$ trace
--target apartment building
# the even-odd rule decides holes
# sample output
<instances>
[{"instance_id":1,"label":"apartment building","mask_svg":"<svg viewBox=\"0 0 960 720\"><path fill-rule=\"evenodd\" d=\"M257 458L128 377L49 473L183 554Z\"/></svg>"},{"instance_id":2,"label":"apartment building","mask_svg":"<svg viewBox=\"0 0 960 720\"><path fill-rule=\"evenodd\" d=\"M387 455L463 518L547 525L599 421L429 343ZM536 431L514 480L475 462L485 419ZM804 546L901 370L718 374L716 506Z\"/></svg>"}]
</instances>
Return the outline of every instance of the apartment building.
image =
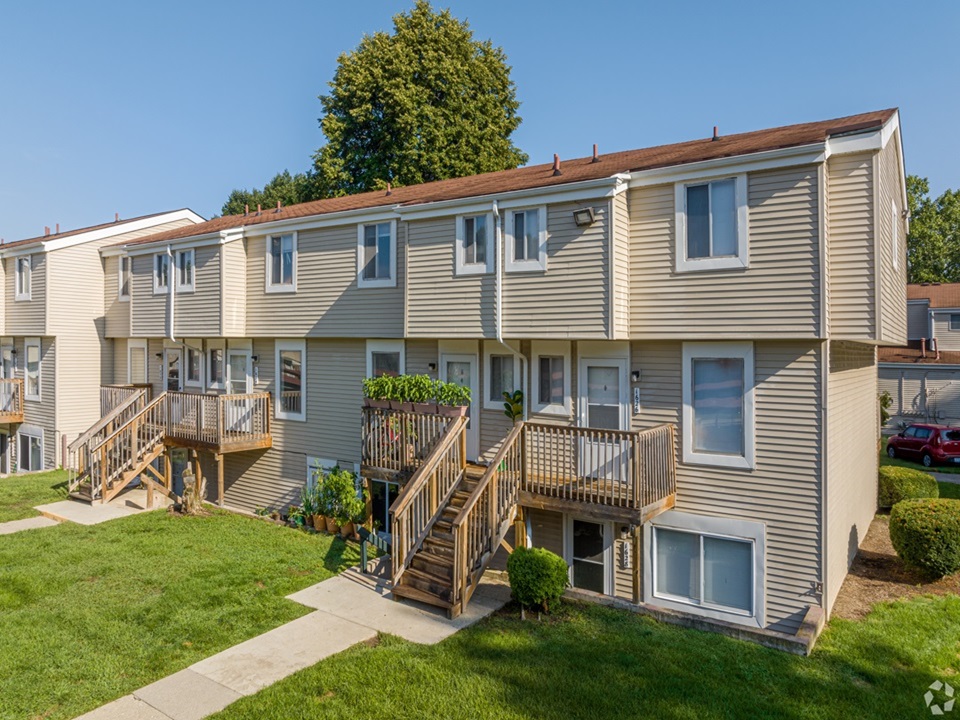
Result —
<instances>
[{"instance_id":1,"label":"apartment building","mask_svg":"<svg viewBox=\"0 0 960 720\"><path fill-rule=\"evenodd\" d=\"M888 392L891 398L890 417L883 429L885 433L896 433L912 422L940 423L954 425L960 423L960 283L922 283L907 285L907 343L900 347L879 347L878 352L879 392Z\"/></svg>"},{"instance_id":2,"label":"apartment building","mask_svg":"<svg viewBox=\"0 0 960 720\"><path fill-rule=\"evenodd\" d=\"M99 251L103 247L203 221L200 216L186 209L111 222L75 230L48 232L41 236L0 245L0 284L3 288L0 314L0 472L29 471L54 468L63 463L65 442L74 438L101 416L100 386L112 383L112 364L103 361L111 356L104 334L104 270Z\"/></svg>"},{"instance_id":3,"label":"apartment building","mask_svg":"<svg viewBox=\"0 0 960 720\"><path fill-rule=\"evenodd\" d=\"M811 607L829 611L876 508L876 347L905 341L905 188L898 112L888 111L591 157L228 216L103 247L105 332L113 351L108 375L118 382L152 385L154 413L164 412L165 436L136 437L137 446L196 454L213 499L245 510L293 504L315 468L336 464L361 469L373 490L375 519L393 532L395 587L457 612L502 540L547 547L567 559L575 587L751 627L794 633ZM467 385L473 390L468 422L399 417L400 426L362 407L361 379L383 372L422 373ZM388 427L418 427L410 461L378 452ZM524 390L524 423L515 427L502 411L502 391ZM442 490L428 502L420 493L428 474Z\"/></svg>"}]
</instances>

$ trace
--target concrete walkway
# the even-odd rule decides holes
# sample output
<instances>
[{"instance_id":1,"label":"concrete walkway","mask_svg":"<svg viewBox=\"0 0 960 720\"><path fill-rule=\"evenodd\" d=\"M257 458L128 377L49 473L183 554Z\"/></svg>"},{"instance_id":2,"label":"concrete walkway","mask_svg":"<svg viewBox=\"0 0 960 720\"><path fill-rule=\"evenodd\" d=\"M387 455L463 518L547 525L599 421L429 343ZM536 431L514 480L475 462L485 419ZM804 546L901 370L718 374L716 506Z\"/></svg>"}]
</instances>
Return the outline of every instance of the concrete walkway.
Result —
<instances>
[{"instance_id":1,"label":"concrete walkway","mask_svg":"<svg viewBox=\"0 0 960 720\"><path fill-rule=\"evenodd\" d=\"M0 523L0 535L10 534L26 530L43 528L53 526L63 522L71 522L83 525L93 525L147 511L146 490L142 488L136 488L122 493L105 505L93 505L73 500L60 501L35 507L41 516ZM167 507L172 502L165 496L155 492L154 497L154 509Z\"/></svg>"},{"instance_id":2,"label":"concrete walkway","mask_svg":"<svg viewBox=\"0 0 960 720\"><path fill-rule=\"evenodd\" d=\"M311 608L314 612L215 655L82 716L76 720L199 720L294 673L358 643L373 640L380 632L396 635L415 643L434 644L499 609L510 597L509 587L493 581L482 581L465 613L451 622L442 611L393 600L388 587L374 578L352 569L287 597Z\"/></svg>"},{"instance_id":3,"label":"concrete walkway","mask_svg":"<svg viewBox=\"0 0 960 720\"><path fill-rule=\"evenodd\" d=\"M59 524L58 522L43 516L38 516L24 519L0 523L0 535L12 534L20 531L53 526Z\"/></svg>"},{"instance_id":4,"label":"concrete walkway","mask_svg":"<svg viewBox=\"0 0 960 720\"><path fill-rule=\"evenodd\" d=\"M938 481L956 484L960 484L960 474L942 473L934 472L930 472Z\"/></svg>"}]
</instances>

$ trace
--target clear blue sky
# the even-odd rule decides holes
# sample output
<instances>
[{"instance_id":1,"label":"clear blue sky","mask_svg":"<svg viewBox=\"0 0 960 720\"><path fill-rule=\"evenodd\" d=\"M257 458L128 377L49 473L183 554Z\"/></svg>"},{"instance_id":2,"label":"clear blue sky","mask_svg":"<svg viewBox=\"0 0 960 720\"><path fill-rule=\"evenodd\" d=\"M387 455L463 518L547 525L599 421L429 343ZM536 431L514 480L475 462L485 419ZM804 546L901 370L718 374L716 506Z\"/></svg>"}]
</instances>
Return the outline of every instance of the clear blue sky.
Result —
<instances>
[{"instance_id":1,"label":"clear blue sky","mask_svg":"<svg viewBox=\"0 0 960 720\"><path fill-rule=\"evenodd\" d=\"M4 0L0 12L0 236L9 241L42 234L44 225L74 227L186 206L207 217L217 213L232 188L260 186L280 170L303 171L323 138L318 126L319 100L335 70L337 54L355 47L363 34L392 28L391 15L412 6L412 0L228 2L166 0L162 2L16 2ZM502 45L512 65L524 120L514 139L535 163L588 154L595 141L604 152L707 137L716 123L724 134L900 106L908 172L929 177L934 193L960 185L960 2L697 2L514 2L487 0L448 3L456 16L468 19L476 37Z\"/></svg>"}]
</instances>

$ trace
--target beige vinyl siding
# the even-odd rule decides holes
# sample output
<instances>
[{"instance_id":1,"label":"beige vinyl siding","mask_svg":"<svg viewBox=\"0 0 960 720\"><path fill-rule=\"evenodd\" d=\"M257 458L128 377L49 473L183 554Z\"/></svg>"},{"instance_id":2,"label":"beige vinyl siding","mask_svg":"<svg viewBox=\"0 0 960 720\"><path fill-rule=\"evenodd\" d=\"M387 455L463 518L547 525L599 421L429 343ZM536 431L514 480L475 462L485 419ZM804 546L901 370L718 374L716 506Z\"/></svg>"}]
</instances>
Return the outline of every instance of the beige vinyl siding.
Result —
<instances>
[{"instance_id":1,"label":"beige vinyl siding","mask_svg":"<svg viewBox=\"0 0 960 720\"><path fill-rule=\"evenodd\" d=\"M5 332L9 335L35 336L46 334L46 297L48 256L44 253L36 252L31 255L31 300L15 301L16 263L17 257L4 258L3 262L5 269L5 303L6 313ZM71 294L76 290L73 284L69 289Z\"/></svg>"},{"instance_id":2,"label":"beige vinyl siding","mask_svg":"<svg viewBox=\"0 0 960 720\"><path fill-rule=\"evenodd\" d=\"M285 510L287 505L299 501L300 489L306 481L307 456L335 459L351 470L360 459L360 409L362 404L361 381L365 372L365 342L361 340L308 340L306 362L306 422L272 419L273 448L265 451L234 453L226 456L225 475L225 504L250 511L257 507L272 507ZM273 339L255 339L252 353L258 356L259 378L254 390L275 392L275 344Z\"/></svg>"},{"instance_id":3,"label":"beige vinyl siding","mask_svg":"<svg viewBox=\"0 0 960 720\"><path fill-rule=\"evenodd\" d=\"M885 148L875 156L878 196L876 228L880 262L879 272L880 280L879 298L881 318L879 340L886 345L900 345L906 341L906 290L907 274L905 226L900 214L904 208L903 197L902 174L898 157L899 131L896 131ZM896 267L894 267L894 233L896 233ZM896 207L896 218L892 209Z\"/></svg>"},{"instance_id":4,"label":"beige vinyl siding","mask_svg":"<svg viewBox=\"0 0 960 720\"><path fill-rule=\"evenodd\" d=\"M765 342L755 342L755 444L756 468L752 471L678 464L676 505L678 511L764 522L766 526L766 627L791 633L797 630L808 605L818 603L812 592L813 584L821 580L820 537L821 533L819 492L822 463L820 444L821 353L818 345L807 342ZM633 342L632 347L632 369L641 371L641 412L633 417L633 429L642 429L664 423L674 423L678 429L678 446L682 441L682 342Z\"/></svg>"},{"instance_id":5,"label":"beige vinyl siding","mask_svg":"<svg viewBox=\"0 0 960 720\"><path fill-rule=\"evenodd\" d=\"M407 337L436 337L459 338L496 337L495 303L496 279L494 273L456 276L455 271L455 248L456 226L453 216L407 223L409 242L408 248Z\"/></svg>"},{"instance_id":6,"label":"beige vinyl siding","mask_svg":"<svg viewBox=\"0 0 960 720\"><path fill-rule=\"evenodd\" d=\"M407 374L417 375L424 374L436 379L439 360L438 340L406 340L405 345L405 369ZM432 362L435 369L431 371L429 366Z\"/></svg>"},{"instance_id":7,"label":"beige vinyl siding","mask_svg":"<svg viewBox=\"0 0 960 720\"><path fill-rule=\"evenodd\" d=\"M564 338L603 339L607 337L611 304L609 275L610 269L609 202L599 200L595 202L552 205L547 207L547 272L504 272L502 293L503 311L503 336L509 338L559 339ZM576 227L572 212L583 207L593 207L596 213L595 223L588 227Z\"/></svg>"},{"instance_id":8,"label":"beige vinyl siding","mask_svg":"<svg viewBox=\"0 0 960 720\"><path fill-rule=\"evenodd\" d=\"M226 337L241 337L245 335L246 329L246 253L243 241L232 241L221 246L221 253L223 265L222 272L222 335Z\"/></svg>"},{"instance_id":9,"label":"beige vinyl siding","mask_svg":"<svg viewBox=\"0 0 960 720\"><path fill-rule=\"evenodd\" d=\"M107 337L128 337L130 333L130 300L120 301L118 297L119 287L119 256L109 256L102 259L104 282L104 305L105 309L104 320L104 332Z\"/></svg>"},{"instance_id":10,"label":"beige vinyl siding","mask_svg":"<svg viewBox=\"0 0 960 720\"><path fill-rule=\"evenodd\" d=\"M960 315L960 309L956 313L935 311L933 317L933 335L936 339L937 347L941 350L960 350L960 330L951 330L950 323L950 318L952 314Z\"/></svg>"},{"instance_id":11,"label":"beige vinyl siding","mask_svg":"<svg viewBox=\"0 0 960 720\"><path fill-rule=\"evenodd\" d=\"M132 256L131 291L131 321L130 334L134 337L163 337L167 335L166 319L167 315L168 293L154 294L153 285L154 254ZM171 278L173 273L171 268Z\"/></svg>"},{"instance_id":12,"label":"beige vinyl siding","mask_svg":"<svg viewBox=\"0 0 960 720\"><path fill-rule=\"evenodd\" d=\"M633 555L632 548L632 542L629 538L625 540L620 537L620 525L614 524L613 529L614 534L613 551L614 591L614 596L633 602L633 578L636 559ZM622 563L621 559L625 555L627 559L627 564Z\"/></svg>"},{"instance_id":13,"label":"beige vinyl siding","mask_svg":"<svg viewBox=\"0 0 960 720\"><path fill-rule=\"evenodd\" d=\"M117 338L111 341L112 375L110 383L115 384L126 384L128 381L128 367L127 338Z\"/></svg>"},{"instance_id":14,"label":"beige vinyl siding","mask_svg":"<svg viewBox=\"0 0 960 720\"><path fill-rule=\"evenodd\" d=\"M819 333L820 303L818 173L816 165L748 174L748 241L749 267L742 269L676 273L675 185L632 189L628 193L631 227L631 338L636 339L672 337L698 339L757 337L816 337Z\"/></svg>"},{"instance_id":15,"label":"beige vinyl siding","mask_svg":"<svg viewBox=\"0 0 960 720\"><path fill-rule=\"evenodd\" d=\"M43 430L44 468L49 469L56 467L58 463L60 436L56 423L57 411L57 347L53 338L41 337L40 401L24 399L24 419L23 426L39 428ZM12 342L17 352L17 365L15 377L25 379L26 360L25 337L15 337Z\"/></svg>"},{"instance_id":16,"label":"beige vinyl siding","mask_svg":"<svg viewBox=\"0 0 960 720\"><path fill-rule=\"evenodd\" d=\"M930 337L929 314L928 316L929 307L927 301L921 302L911 302L907 303L907 338L910 340L917 340Z\"/></svg>"},{"instance_id":17,"label":"beige vinyl siding","mask_svg":"<svg viewBox=\"0 0 960 720\"><path fill-rule=\"evenodd\" d=\"M194 291L176 292L174 312L176 337L203 337L220 335L221 307L221 263L219 246L206 246L195 248L195 268ZM175 269L172 273L175 285Z\"/></svg>"},{"instance_id":18,"label":"beige vinyl siding","mask_svg":"<svg viewBox=\"0 0 960 720\"><path fill-rule=\"evenodd\" d=\"M828 240L830 279L830 311L832 336L836 338L863 339L876 339L876 293L875 270L873 160L871 152L853 155L833 156L827 162L827 179L830 202L828 209L830 234Z\"/></svg>"},{"instance_id":19,"label":"beige vinyl siding","mask_svg":"<svg viewBox=\"0 0 960 720\"><path fill-rule=\"evenodd\" d=\"M565 556L563 539L564 531L564 517L561 513L527 508L523 511L529 519L530 537L531 546L544 548L562 557Z\"/></svg>"},{"instance_id":20,"label":"beige vinyl siding","mask_svg":"<svg viewBox=\"0 0 960 720\"><path fill-rule=\"evenodd\" d=\"M357 224L298 232L297 269L297 289L295 293L265 293L265 241L263 237L247 239L247 334L254 337L300 336L321 337L403 337L404 311L405 223L398 223L397 254L398 281L396 288L357 288Z\"/></svg>"},{"instance_id":21,"label":"beige vinyl siding","mask_svg":"<svg viewBox=\"0 0 960 720\"><path fill-rule=\"evenodd\" d=\"M7 286L7 282L6 278L8 261L0 258L0 286L3 290L0 294L0 336L6 333L7 307L14 302L12 293Z\"/></svg>"},{"instance_id":22,"label":"beige vinyl siding","mask_svg":"<svg viewBox=\"0 0 960 720\"><path fill-rule=\"evenodd\" d=\"M625 340L630 336L630 218L627 192L621 192L612 198L613 226L613 260L612 267L613 289L613 332L612 339Z\"/></svg>"},{"instance_id":23,"label":"beige vinyl siding","mask_svg":"<svg viewBox=\"0 0 960 720\"><path fill-rule=\"evenodd\" d=\"M830 342L829 347L829 371L827 383L826 425L827 429L827 461L825 482L826 568L826 607L829 614L849 567L868 530L877 508L877 460L876 449L878 420L876 399L877 373L874 347L852 343Z\"/></svg>"}]
</instances>

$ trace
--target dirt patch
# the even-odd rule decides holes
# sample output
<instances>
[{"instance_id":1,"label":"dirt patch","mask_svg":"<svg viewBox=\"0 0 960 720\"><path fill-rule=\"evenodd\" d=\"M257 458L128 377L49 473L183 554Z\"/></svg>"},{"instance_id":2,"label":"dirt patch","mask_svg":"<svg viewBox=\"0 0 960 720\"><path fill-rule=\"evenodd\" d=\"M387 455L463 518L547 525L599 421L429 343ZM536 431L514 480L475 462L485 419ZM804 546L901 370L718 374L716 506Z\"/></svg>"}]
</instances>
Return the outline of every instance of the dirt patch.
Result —
<instances>
[{"instance_id":1,"label":"dirt patch","mask_svg":"<svg viewBox=\"0 0 960 720\"><path fill-rule=\"evenodd\" d=\"M921 573L904 565L894 550L889 537L889 516L879 514L873 521L839 593L831 616L855 620L864 618L876 603L926 595L960 594L960 573L937 580L932 581Z\"/></svg>"}]
</instances>

